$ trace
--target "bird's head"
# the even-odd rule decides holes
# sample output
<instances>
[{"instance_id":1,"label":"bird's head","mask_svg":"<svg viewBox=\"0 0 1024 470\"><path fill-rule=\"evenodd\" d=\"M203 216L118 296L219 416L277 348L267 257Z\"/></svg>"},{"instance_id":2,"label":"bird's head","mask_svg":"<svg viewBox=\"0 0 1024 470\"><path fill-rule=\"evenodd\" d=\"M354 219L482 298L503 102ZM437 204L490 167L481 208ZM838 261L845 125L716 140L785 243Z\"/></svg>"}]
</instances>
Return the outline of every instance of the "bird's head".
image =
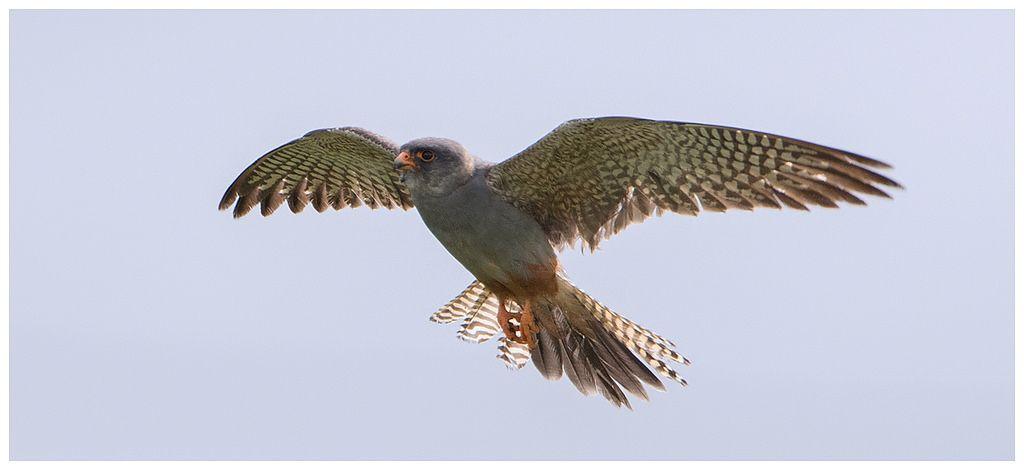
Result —
<instances>
[{"instance_id":1,"label":"bird's head","mask_svg":"<svg viewBox=\"0 0 1024 470\"><path fill-rule=\"evenodd\" d=\"M401 174L401 179L413 193L436 195L445 195L462 185L471 177L475 168L475 158L468 154L462 145L450 139L438 138L422 138L408 142L401 147L394 163L395 167Z\"/></svg>"}]
</instances>

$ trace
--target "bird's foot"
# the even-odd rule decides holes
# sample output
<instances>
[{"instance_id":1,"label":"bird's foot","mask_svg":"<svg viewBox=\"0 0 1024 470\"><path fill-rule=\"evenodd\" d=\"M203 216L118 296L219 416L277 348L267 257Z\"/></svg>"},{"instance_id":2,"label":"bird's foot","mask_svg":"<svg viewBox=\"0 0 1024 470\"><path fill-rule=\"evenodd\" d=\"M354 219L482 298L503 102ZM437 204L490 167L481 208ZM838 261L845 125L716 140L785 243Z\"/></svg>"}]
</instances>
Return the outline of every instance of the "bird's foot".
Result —
<instances>
[{"instance_id":1,"label":"bird's foot","mask_svg":"<svg viewBox=\"0 0 1024 470\"><path fill-rule=\"evenodd\" d=\"M521 338L517 339L518 342L527 344L531 350L534 350L536 334L540 330L535 321L531 306L529 301L525 302L519 319L520 323L519 329L521 334Z\"/></svg>"},{"instance_id":2,"label":"bird's foot","mask_svg":"<svg viewBox=\"0 0 1024 470\"><path fill-rule=\"evenodd\" d=\"M506 301L503 299L499 299L499 305L497 317L497 321L500 326L505 337L513 341L521 342L518 334L518 330L513 323L514 319L518 324L518 320L515 320L513 316L506 307Z\"/></svg>"},{"instance_id":3,"label":"bird's foot","mask_svg":"<svg viewBox=\"0 0 1024 470\"><path fill-rule=\"evenodd\" d=\"M499 307L497 316L497 320L505 337L512 341L530 346L531 350L535 342L535 335L539 330L535 322L529 302L524 302L520 311L512 312L507 309L504 301L499 301Z\"/></svg>"}]
</instances>

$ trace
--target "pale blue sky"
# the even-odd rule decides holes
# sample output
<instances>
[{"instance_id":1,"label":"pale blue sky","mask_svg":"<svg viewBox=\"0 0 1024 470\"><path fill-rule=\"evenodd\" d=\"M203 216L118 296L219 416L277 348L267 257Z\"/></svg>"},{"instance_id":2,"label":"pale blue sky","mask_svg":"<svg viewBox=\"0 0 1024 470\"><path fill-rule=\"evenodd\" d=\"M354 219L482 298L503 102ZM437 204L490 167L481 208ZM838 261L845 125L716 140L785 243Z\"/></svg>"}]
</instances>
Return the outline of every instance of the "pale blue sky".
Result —
<instances>
[{"instance_id":1,"label":"pale blue sky","mask_svg":"<svg viewBox=\"0 0 1024 470\"><path fill-rule=\"evenodd\" d=\"M1013 457L1012 177L1013 129L1012 12L941 12L683 12L18 12L11 16L11 454L16 459L1003 459ZM400 142L427 135L455 138L483 159L504 160L568 118L623 115L722 124L774 132L866 154L894 164L891 174L908 188L889 200L870 199L869 206L799 213L766 211L655 218L606 242L595 256L567 252L562 259L575 283L616 310L674 340L694 364L682 371L692 385L657 394L630 413L578 394L568 382L548 383L531 367L511 373L494 357L496 345L470 345L425 319L472 279L430 235L415 213L360 210L235 219L214 209L224 189L245 166L266 151L313 128L358 124Z\"/></svg>"}]
</instances>

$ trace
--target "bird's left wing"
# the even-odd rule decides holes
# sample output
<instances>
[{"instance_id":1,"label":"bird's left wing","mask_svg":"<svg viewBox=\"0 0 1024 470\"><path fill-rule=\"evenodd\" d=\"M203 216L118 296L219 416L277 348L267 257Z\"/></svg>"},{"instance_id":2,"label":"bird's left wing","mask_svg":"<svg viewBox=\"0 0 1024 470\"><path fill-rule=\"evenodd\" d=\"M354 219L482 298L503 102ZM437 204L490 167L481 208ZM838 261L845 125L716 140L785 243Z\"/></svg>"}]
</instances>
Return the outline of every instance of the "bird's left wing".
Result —
<instances>
[{"instance_id":1,"label":"bird's left wing","mask_svg":"<svg viewBox=\"0 0 1024 470\"><path fill-rule=\"evenodd\" d=\"M382 207L407 209L413 206L407 187L401 181L392 163L398 152L397 147L386 139L361 128L346 127L312 131L267 153L242 172L227 190L219 204L222 211L234 204L234 217L242 217L259 203L263 216L268 216L286 201L293 212L300 212L311 200L316 210L322 212L331 206L336 209L366 205L372 208Z\"/></svg>"},{"instance_id":2,"label":"bird's left wing","mask_svg":"<svg viewBox=\"0 0 1024 470\"><path fill-rule=\"evenodd\" d=\"M562 246L580 239L592 249L600 242L633 223L665 210L695 216L700 210L721 212L732 209L750 210L760 207L807 209L808 204L834 208L839 201L864 205L856 193L888 197L877 185L896 187L900 185L870 168L888 168L882 162L851 153L777 135L720 126L619 117L574 120L566 122L517 155L491 168L487 177L490 187L507 202L532 215L541 224L553 246Z\"/></svg>"}]
</instances>

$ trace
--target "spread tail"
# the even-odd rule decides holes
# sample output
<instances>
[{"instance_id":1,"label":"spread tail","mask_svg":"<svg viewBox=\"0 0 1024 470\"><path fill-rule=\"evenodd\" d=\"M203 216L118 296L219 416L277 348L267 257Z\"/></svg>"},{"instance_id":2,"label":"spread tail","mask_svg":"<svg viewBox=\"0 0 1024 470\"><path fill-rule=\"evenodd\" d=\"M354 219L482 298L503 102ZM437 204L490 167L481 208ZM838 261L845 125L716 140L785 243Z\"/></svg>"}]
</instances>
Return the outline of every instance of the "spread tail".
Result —
<instances>
[{"instance_id":1,"label":"spread tail","mask_svg":"<svg viewBox=\"0 0 1024 470\"><path fill-rule=\"evenodd\" d=\"M644 384L659 390L665 390L656 373L686 386L686 381L665 362L690 363L673 350L674 344L666 339L608 309L559 275L557 292L550 296L532 300L525 310L514 304L508 306L511 313L510 325L516 338L501 338L498 357L511 368L519 369L530 359L544 377L551 380L561 379L563 373L584 396L599 393L615 405L631 407L623 389L640 398L648 399ZM458 297L430 317L432 321L443 323L464 320L458 337L473 342L482 342L502 331L497 319L497 299L480 282L474 282Z\"/></svg>"},{"instance_id":2,"label":"spread tail","mask_svg":"<svg viewBox=\"0 0 1024 470\"><path fill-rule=\"evenodd\" d=\"M597 391L616 406L630 405L622 389L646 400L648 396L642 384L664 391L662 383L651 370L682 384L687 382L662 359L688 364L687 360L672 350L672 343L644 328L613 312L576 287L563 277L559 277L559 290L554 296L538 299L531 307L535 325L530 352L534 364L546 379L557 380L564 373L580 392L588 396Z\"/></svg>"}]
</instances>

